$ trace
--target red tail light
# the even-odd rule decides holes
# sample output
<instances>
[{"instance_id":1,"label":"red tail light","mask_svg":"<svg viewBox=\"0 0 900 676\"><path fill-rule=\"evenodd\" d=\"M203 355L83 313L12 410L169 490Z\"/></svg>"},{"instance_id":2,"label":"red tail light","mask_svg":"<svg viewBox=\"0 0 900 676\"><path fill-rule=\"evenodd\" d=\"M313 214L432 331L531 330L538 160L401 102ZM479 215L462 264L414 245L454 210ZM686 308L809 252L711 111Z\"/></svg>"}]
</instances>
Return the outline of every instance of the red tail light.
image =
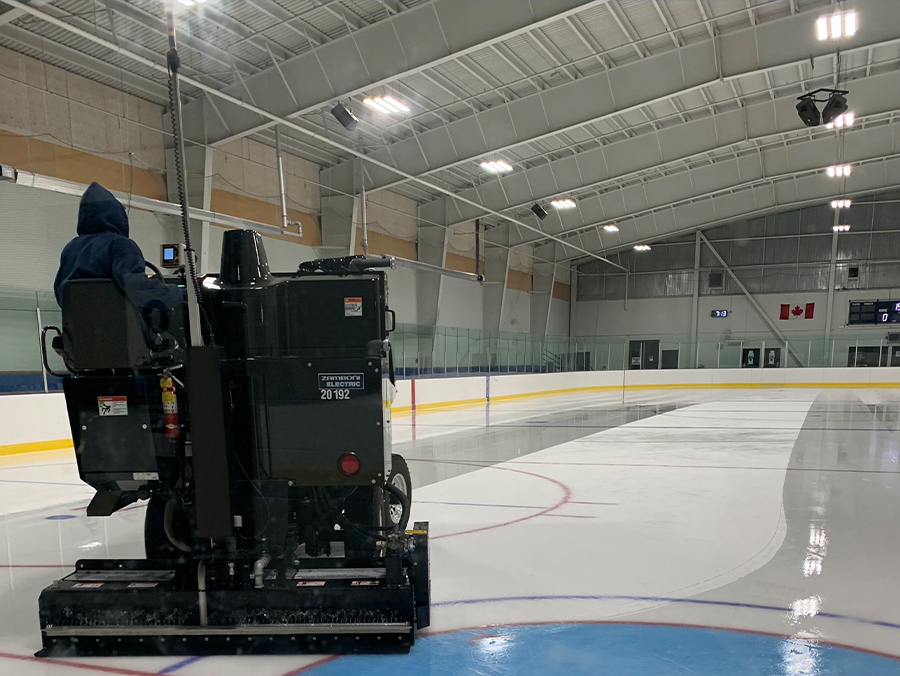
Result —
<instances>
[{"instance_id":1,"label":"red tail light","mask_svg":"<svg viewBox=\"0 0 900 676\"><path fill-rule=\"evenodd\" d=\"M359 458L353 453L342 455L339 460L339 469L344 475L351 476L356 474L360 469L361 464Z\"/></svg>"}]
</instances>

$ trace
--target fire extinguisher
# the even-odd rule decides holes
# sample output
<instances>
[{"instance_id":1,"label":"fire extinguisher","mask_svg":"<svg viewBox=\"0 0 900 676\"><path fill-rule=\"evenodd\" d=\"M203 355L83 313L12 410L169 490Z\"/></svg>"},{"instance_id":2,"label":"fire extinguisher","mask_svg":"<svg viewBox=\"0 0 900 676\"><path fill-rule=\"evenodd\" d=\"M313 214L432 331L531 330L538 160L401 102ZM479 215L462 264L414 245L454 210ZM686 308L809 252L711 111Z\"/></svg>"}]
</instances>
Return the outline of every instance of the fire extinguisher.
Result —
<instances>
[{"instance_id":1,"label":"fire extinguisher","mask_svg":"<svg viewBox=\"0 0 900 676\"><path fill-rule=\"evenodd\" d=\"M167 439L174 440L180 437L180 426L177 402L173 380L170 373L166 372L160 380L161 394L164 417L164 423L166 430L166 435Z\"/></svg>"}]
</instances>

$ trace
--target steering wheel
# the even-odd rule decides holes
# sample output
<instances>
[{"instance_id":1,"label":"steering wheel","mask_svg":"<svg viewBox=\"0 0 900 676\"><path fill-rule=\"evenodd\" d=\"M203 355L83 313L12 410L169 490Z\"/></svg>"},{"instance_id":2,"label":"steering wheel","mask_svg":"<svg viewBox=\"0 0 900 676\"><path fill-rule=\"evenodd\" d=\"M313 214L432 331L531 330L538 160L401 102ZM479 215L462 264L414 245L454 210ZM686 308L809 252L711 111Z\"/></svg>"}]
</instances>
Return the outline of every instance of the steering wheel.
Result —
<instances>
[{"instance_id":1,"label":"steering wheel","mask_svg":"<svg viewBox=\"0 0 900 676\"><path fill-rule=\"evenodd\" d=\"M145 260L145 268L149 268L153 273L152 278L156 278L159 281L163 281L163 276L161 271L156 265Z\"/></svg>"}]
</instances>

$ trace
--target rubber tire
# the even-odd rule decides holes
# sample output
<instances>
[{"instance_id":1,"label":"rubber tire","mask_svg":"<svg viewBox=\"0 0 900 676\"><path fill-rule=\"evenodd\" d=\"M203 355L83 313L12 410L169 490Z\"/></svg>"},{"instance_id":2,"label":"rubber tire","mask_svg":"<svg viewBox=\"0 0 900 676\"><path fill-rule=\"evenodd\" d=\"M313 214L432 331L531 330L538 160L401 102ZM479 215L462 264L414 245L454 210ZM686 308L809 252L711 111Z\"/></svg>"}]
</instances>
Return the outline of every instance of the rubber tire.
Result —
<instances>
[{"instance_id":1,"label":"rubber tire","mask_svg":"<svg viewBox=\"0 0 900 676\"><path fill-rule=\"evenodd\" d=\"M413 490L410 473L407 463L403 457L397 454L392 454L391 459L392 468L388 478L388 483L391 483L398 474L403 476L407 488L406 495L411 504L412 501L412 494ZM398 504L395 497L386 494L387 499L385 506L384 523L387 525L393 523L390 514L390 504Z\"/></svg>"},{"instance_id":2,"label":"rubber tire","mask_svg":"<svg viewBox=\"0 0 900 676\"><path fill-rule=\"evenodd\" d=\"M148 500L145 516L144 533L145 555L148 560L176 560L185 558L187 554L176 547L169 541L165 531L165 512L167 500L161 496L153 495ZM183 516L180 524L177 515L174 527L182 536L188 535L191 528Z\"/></svg>"}]
</instances>

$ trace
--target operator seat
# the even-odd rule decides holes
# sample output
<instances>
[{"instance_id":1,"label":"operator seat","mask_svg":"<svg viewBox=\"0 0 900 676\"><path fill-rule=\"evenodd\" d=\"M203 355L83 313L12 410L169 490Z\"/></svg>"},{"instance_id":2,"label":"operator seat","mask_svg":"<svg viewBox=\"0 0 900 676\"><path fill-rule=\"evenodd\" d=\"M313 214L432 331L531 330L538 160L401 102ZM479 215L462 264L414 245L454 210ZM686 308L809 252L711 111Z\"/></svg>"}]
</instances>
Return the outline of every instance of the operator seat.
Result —
<instances>
[{"instance_id":1,"label":"operator seat","mask_svg":"<svg viewBox=\"0 0 900 676\"><path fill-rule=\"evenodd\" d=\"M93 370L134 369L152 366L155 360L145 340L145 328L138 309L130 302L125 294L112 279L83 279L67 281L62 288L62 335L54 338L52 346L62 356L71 371Z\"/></svg>"}]
</instances>

